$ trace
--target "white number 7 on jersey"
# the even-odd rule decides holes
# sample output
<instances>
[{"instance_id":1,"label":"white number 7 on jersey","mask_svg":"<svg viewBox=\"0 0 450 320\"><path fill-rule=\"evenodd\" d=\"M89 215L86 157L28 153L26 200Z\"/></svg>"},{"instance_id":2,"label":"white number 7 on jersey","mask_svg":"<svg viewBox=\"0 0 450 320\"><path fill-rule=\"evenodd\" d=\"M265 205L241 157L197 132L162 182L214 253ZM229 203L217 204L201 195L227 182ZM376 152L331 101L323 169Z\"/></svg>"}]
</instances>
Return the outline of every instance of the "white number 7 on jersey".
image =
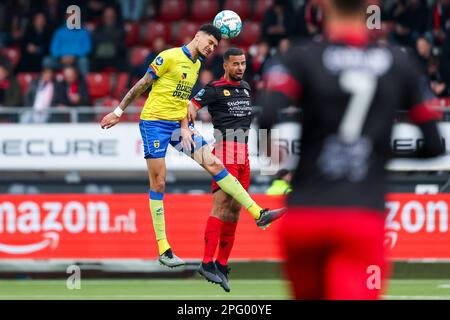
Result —
<instances>
[{"instance_id":1,"label":"white number 7 on jersey","mask_svg":"<svg viewBox=\"0 0 450 320\"><path fill-rule=\"evenodd\" d=\"M366 71L358 70L348 70L341 73L339 79L339 84L344 91L348 92L352 95L341 122L338 131L340 137L344 143L351 143L356 141L361 135L362 129L374 96L377 85L376 77Z\"/></svg>"}]
</instances>

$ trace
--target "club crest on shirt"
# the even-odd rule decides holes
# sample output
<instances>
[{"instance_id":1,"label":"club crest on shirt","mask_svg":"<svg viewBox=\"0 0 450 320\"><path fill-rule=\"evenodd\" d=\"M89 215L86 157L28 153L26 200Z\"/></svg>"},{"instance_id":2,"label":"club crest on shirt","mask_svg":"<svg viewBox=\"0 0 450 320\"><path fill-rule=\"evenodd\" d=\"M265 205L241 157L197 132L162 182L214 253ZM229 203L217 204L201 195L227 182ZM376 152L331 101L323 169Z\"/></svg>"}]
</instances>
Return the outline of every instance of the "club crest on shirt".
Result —
<instances>
[{"instance_id":1,"label":"club crest on shirt","mask_svg":"<svg viewBox=\"0 0 450 320\"><path fill-rule=\"evenodd\" d=\"M223 91L224 96L230 96L231 94L229 90L225 89Z\"/></svg>"},{"instance_id":2,"label":"club crest on shirt","mask_svg":"<svg viewBox=\"0 0 450 320\"><path fill-rule=\"evenodd\" d=\"M155 61L156 65L161 66L163 64L164 60L160 55L159 57L157 57Z\"/></svg>"},{"instance_id":3,"label":"club crest on shirt","mask_svg":"<svg viewBox=\"0 0 450 320\"><path fill-rule=\"evenodd\" d=\"M185 80L187 77L187 73L182 73L181 78L181 80Z\"/></svg>"},{"instance_id":4,"label":"club crest on shirt","mask_svg":"<svg viewBox=\"0 0 450 320\"><path fill-rule=\"evenodd\" d=\"M153 144L155 148L159 148L160 146L160 141L158 140L154 140Z\"/></svg>"}]
</instances>

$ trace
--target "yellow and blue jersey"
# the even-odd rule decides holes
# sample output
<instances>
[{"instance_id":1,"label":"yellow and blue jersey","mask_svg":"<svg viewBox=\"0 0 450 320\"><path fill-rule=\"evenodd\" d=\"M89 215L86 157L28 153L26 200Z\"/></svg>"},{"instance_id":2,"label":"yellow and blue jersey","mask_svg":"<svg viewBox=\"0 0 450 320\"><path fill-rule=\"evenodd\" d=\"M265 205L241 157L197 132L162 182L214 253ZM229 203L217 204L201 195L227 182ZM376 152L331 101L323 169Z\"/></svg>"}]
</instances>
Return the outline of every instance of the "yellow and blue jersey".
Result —
<instances>
[{"instance_id":1,"label":"yellow and blue jersey","mask_svg":"<svg viewBox=\"0 0 450 320\"><path fill-rule=\"evenodd\" d=\"M192 89L196 82L201 64L201 59L194 60L185 45L184 46L166 50L160 53L149 66L148 71L154 79L154 83L141 113L141 120L158 120L179 121L185 118L187 113L187 106Z\"/></svg>"}]
</instances>

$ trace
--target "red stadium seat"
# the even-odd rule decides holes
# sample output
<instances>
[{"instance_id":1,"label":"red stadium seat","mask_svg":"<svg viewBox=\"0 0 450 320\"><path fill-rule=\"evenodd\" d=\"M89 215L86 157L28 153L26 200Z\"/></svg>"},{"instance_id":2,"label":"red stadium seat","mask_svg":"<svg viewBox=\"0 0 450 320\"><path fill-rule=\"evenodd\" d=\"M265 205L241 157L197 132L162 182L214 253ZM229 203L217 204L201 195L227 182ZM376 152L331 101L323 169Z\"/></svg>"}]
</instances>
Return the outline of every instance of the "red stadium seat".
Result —
<instances>
[{"instance_id":1,"label":"red stadium seat","mask_svg":"<svg viewBox=\"0 0 450 320\"><path fill-rule=\"evenodd\" d=\"M259 23L255 22L249 22L243 24L243 28L238 38L240 42L238 43L242 46L248 47L249 46L256 43L259 39L261 34L261 28Z\"/></svg>"},{"instance_id":2,"label":"red stadium seat","mask_svg":"<svg viewBox=\"0 0 450 320\"><path fill-rule=\"evenodd\" d=\"M203 23L204 22L211 22L219 11L219 4L217 0L194 0L191 6L191 10L190 19L191 21Z\"/></svg>"},{"instance_id":3,"label":"red stadium seat","mask_svg":"<svg viewBox=\"0 0 450 320\"><path fill-rule=\"evenodd\" d=\"M200 24L198 23L183 21L178 26L178 31L176 34L176 45L180 45L185 44L184 41L185 38L193 38L200 26Z\"/></svg>"},{"instance_id":4,"label":"red stadium seat","mask_svg":"<svg viewBox=\"0 0 450 320\"><path fill-rule=\"evenodd\" d=\"M112 90L112 81L110 73L90 73L86 75L86 80L88 85L89 93L92 100L104 97L110 95Z\"/></svg>"},{"instance_id":5,"label":"red stadium seat","mask_svg":"<svg viewBox=\"0 0 450 320\"><path fill-rule=\"evenodd\" d=\"M250 1L246 0L226 0L225 4L224 5L224 10L231 10L237 13L240 17L242 21L243 21L249 17L251 10L250 5Z\"/></svg>"},{"instance_id":6,"label":"red stadium seat","mask_svg":"<svg viewBox=\"0 0 450 320\"><path fill-rule=\"evenodd\" d=\"M257 0L255 4L254 12L251 20L260 21L263 19L265 13L269 7L273 4L273 0Z\"/></svg>"},{"instance_id":7,"label":"red stadium seat","mask_svg":"<svg viewBox=\"0 0 450 320\"><path fill-rule=\"evenodd\" d=\"M143 44L151 47L153 43L153 40L157 37L164 37L165 41L170 43L171 41L171 29L169 25L162 22L155 21L151 21L146 25L145 30L143 37Z\"/></svg>"},{"instance_id":8,"label":"red stadium seat","mask_svg":"<svg viewBox=\"0 0 450 320\"><path fill-rule=\"evenodd\" d=\"M121 100L126 93L128 89L129 74L124 72L116 74L116 78L115 85L113 93L113 97Z\"/></svg>"},{"instance_id":9,"label":"red stadium seat","mask_svg":"<svg viewBox=\"0 0 450 320\"><path fill-rule=\"evenodd\" d=\"M170 22L182 19L183 18L187 15L187 4L186 0L163 0L160 9L159 20L161 21Z\"/></svg>"},{"instance_id":10,"label":"red stadium seat","mask_svg":"<svg viewBox=\"0 0 450 320\"><path fill-rule=\"evenodd\" d=\"M38 75L38 73L31 73L21 72L17 74L17 80L19 83L20 88L23 95L26 94L27 91L30 84L32 80L37 79Z\"/></svg>"},{"instance_id":11,"label":"red stadium seat","mask_svg":"<svg viewBox=\"0 0 450 320\"><path fill-rule=\"evenodd\" d=\"M140 31L139 24L137 23L127 22L124 24L124 28L126 36L125 40L127 48L128 47L130 47L138 45L140 38Z\"/></svg>"},{"instance_id":12,"label":"red stadium seat","mask_svg":"<svg viewBox=\"0 0 450 320\"><path fill-rule=\"evenodd\" d=\"M143 64L150 51L147 47L135 47L131 49L131 51L129 59L129 63L133 66L138 66Z\"/></svg>"},{"instance_id":13,"label":"red stadium seat","mask_svg":"<svg viewBox=\"0 0 450 320\"><path fill-rule=\"evenodd\" d=\"M0 50L0 54L4 56L10 61L13 68L16 68L21 56L19 48L3 48L1 49Z\"/></svg>"}]
</instances>

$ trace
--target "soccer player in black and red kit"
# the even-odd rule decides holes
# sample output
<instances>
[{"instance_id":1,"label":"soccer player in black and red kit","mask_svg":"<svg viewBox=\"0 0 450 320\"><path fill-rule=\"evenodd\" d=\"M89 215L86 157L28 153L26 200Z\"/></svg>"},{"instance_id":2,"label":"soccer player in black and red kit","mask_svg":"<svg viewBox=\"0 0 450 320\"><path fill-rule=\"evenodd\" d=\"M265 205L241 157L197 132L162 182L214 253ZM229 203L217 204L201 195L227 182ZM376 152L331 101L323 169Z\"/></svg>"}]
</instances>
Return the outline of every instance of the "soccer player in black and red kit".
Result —
<instances>
[{"instance_id":1,"label":"soccer player in black and red kit","mask_svg":"<svg viewBox=\"0 0 450 320\"><path fill-rule=\"evenodd\" d=\"M386 178L385 166L390 156L390 138L396 112L400 109L409 111L410 119L423 131L424 145L420 152L422 156L429 157L438 155L444 151L436 125L439 115L428 108L424 101L419 81L421 77L414 63L406 53L397 48L380 46L369 42L365 20L366 2L359 0L323 0L326 22L326 30L323 40L292 48L279 65L271 67L266 76L266 98L259 122L261 128L270 129L281 106L296 105L302 108L302 138L300 159L292 181L293 192L288 196L286 217L281 221L281 242L287 259L286 270L296 299L378 299L380 292L379 288L368 285L371 270L370 266L378 266L383 279L387 276L388 268L383 245L384 237Z\"/></svg>"},{"instance_id":2,"label":"soccer player in black and red kit","mask_svg":"<svg viewBox=\"0 0 450 320\"><path fill-rule=\"evenodd\" d=\"M246 58L243 50L236 48L230 48L224 54L224 65L225 74L221 79L211 82L198 92L194 98L190 101L188 109L188 118L191 123L195 120L197 110L206 106L211 115L214 128L215 147L213 152L224 165L227 170L238 180L247 191L250 183L250 169L248 155L248 136L251 123L253 117L250 85L243 78L246 68ZM211 282L220 284L225 291L229 293L228 275L229 271L228 262L235 238L235 233L241 209L241 205L221 190L214 180L212 184L213 200L213 208L207 222L205 233L205 246L203 259L198 272ZM270 216L270 221L274 221L283 215L283 210L273 210ZM219 245L216 262L213 261L216 250Z\"/></svg>"}]
</instances>

